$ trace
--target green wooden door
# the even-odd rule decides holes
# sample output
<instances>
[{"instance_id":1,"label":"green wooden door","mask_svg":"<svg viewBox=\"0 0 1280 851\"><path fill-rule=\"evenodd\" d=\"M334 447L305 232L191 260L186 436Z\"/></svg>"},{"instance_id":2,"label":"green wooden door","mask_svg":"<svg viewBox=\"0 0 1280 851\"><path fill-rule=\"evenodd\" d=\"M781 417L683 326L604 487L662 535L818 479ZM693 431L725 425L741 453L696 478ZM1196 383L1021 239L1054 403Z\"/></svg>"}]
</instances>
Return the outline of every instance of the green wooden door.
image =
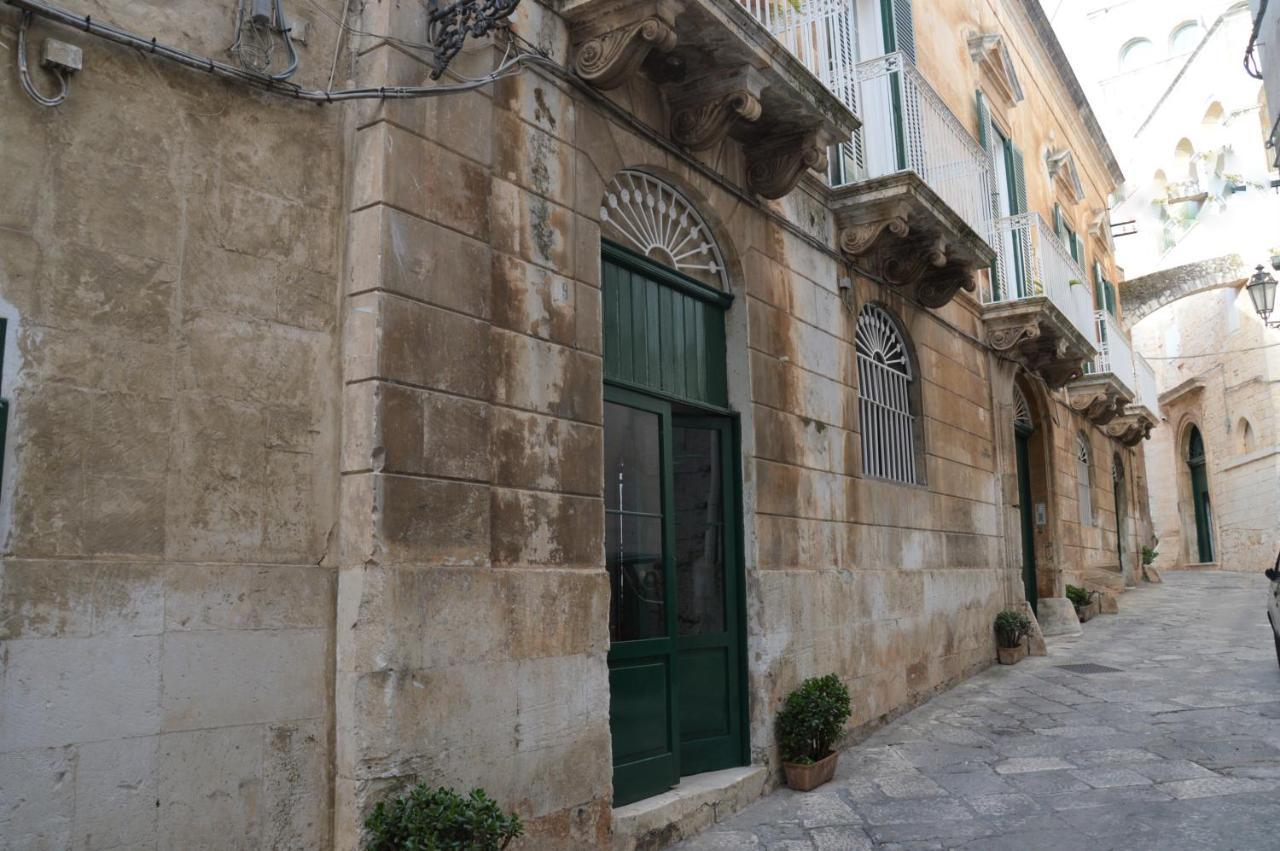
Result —
<instances>
[{"instance_id":1,"label":"green wooden door","mask_svg":"<svg viewBox=\"0 0 1280 851\"><path fill-rule=\"evenodd\" d=\"M734 472L735 442L732 420L722 416L676 416L674 427L674 444L675 554L681 774L693 774L743 763L739 642L739 595L736 480Z\"/></svg>"},{"instance_id":2,"label":"green wooden door","mask_svg":"<svg viewBox=\"0 0 1280 851\"><path fill-rule=\"evenodd\" d=\"M1198 429L1193 426L1189 438L1187 463L1189 467L1196 528L1198 559L1202 564L1214 561L1211 514L1205 454L1202 436Z\"/></svg>"},{"instance_id":3,"label":"green wooden door","mask_svg":"<svg viewBox=\"0 0 1280 851\"><path fill-rule=\"evenodd\" d=\"M1116 541L1118 562L1123 573L1125 569L1125 550L1127 503L1124 470L1120 457L1116 456L1113 460L1113 499L1116 516Z\"/></svg>"},{"instance_id":4,"label":"green wooden door","mask_svg":"<svg viewBox=\"0 0 1280 851\"><path fill-rule=\"evenodd\" d=\"M1030 456L1029 447L1030 431L1016 426L1015 434L1016 460L1019 496L1022 545L1024 590L1026 598L1032 607L1033 611L1037 611L1038 595L1036 575L1034 532L1035 527L1030 478Z\"/></svg>"},{"instance_id":5,"label":"green wooden door","mask_svg":"<svg viewBox=\"0 0 1280 851\"><path fill-rule=\"evenodd\" d=\"M605 338L605 464L606 562L611 584L610 633L610 717L616 806L666 791L684 775L745 763L743 616L736 419L725 409L724 312L728 297L606 243L603 266L603 303Z\"/></svg>"}]
</instances>

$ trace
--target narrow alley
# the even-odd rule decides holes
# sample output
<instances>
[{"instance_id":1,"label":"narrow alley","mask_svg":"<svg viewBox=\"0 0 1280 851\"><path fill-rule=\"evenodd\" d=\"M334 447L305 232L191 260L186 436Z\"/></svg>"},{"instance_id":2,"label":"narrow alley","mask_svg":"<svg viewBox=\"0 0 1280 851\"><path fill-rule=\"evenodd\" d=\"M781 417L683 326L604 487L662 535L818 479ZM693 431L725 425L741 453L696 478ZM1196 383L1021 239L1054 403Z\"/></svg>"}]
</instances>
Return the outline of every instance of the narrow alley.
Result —
<instances>
[{"instance_id":1,"label":"narrow alley","mask_svg":"<svg viewBox=\"0 0 1280 851\"><path fill-rule=\"evenodd\" d=\"M1080 637L1050 639L1048 657L1026 659L1014 667L996 666L897 720L842 756L836 780L806 795L781 789L706 833L677 847L689 851L760 849L764 851L830 851L852 849L1105 849L1280 849L1280 674L1265 611L1268 582L1260 575L1225 572L1173 572L1162 586L1144 586L1124 596L1120 614L1095 618Z\"/></svg>"}]
</instances>

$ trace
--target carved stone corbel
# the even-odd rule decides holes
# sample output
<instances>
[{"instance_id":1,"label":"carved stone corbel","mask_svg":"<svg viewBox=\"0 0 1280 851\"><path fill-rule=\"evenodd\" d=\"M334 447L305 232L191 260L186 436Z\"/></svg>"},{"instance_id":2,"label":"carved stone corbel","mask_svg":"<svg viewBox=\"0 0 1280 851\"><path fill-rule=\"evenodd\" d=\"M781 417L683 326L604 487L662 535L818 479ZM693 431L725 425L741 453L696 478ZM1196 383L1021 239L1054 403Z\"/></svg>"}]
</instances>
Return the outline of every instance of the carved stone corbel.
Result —
<instances>
[{"instance_id":1,"label":"carved stone corbel","mask_svg":"<svg viewBox=\"0 0 1280 851\"><path fill-rule=\"evenodd\" d=\"M611 89L621 84L640 67L651 51L669 52L675 47L677 39L674 20L678 8L672 4L642 4L624 19L620 13L608 16L616 19L592 23L591 33L581 44L575 57L574 68L579 77L599 89Z\"/></svg>"},{"instance_id":2,"label":"carved stone corbel","mask_svg":"<svg viewBox=\"0 0 1280 851\"><path fill-rule=\"evenodd\" d=\"M1126 403L1111 387L1101 386L1078 390L1073 389L1070 396L1070 405L1073 410L1083 415L1092 422L1099 425L1106 425L1116 418Z\"/></svg>"},{"instance_id":3,"label":"carved stone corbel","mask_svg":"<svg viewBox=\"0 0 1280 851\"><path fill-rule=\"evenodd\" d=\"M766 141L761 145L749 147L746 180L751 190L768 199L776 199L787 195L795 186L804 172L809 169L822 170L827 167L827 150L829 142L825 133L819 130L815 130Z\"/></svg>"},{"instance_id":4,"label":"carved stone corbel","mask_svg":"<svg viewBox=\"0 0 1280 851\"><path fill-rule=\"evenodd\" d=\"M753 68L748 67L730 73L685 83L668 89L668 97L672 108L671 135L674 141L692 150L707 150L725 140L736 121L755 122L762 114L760 95L765 84L762 75Z\"/></svg>"},{"instance_id":5,"label":"carved stone corbel","mask_svg":"<svg viewBox=\"0 0 1280 851\"><path fill-rule=\"evenodd\" d=\"M998 351L1009 351L1024 343L1037 340L1041 335L1041 328L1039 322L1033 318L1028 320L1013 324L990 328L988 335L988 341L992 348Z\"/></svg>"},{"instance_id":6,"label":"carved stone corbel","mask_svg":"<svg viewBox=\"0 0 1280 851\"><path fill-rule=\"evenodd\" d=\"M1083 374L1084 360L1072 361L1055 361L1038 366L1037 370L1051 389L1056 390L1066 386L1069 382L1078 378Z\"/></svg>"},{"instance_id":7,"label":"carved stone corbel","mask_svg":"<svg viewBox=\"0 0 1280 851\"><path fill-rule=\"evenodd\" d=\"M1126 447L1133 447L1149 436L1154 424L1151 420L1140 414L1131 413L1124 415L1105 427L1105 432L1111 437L1122 443Z\"/></svg>"}]
</instances>

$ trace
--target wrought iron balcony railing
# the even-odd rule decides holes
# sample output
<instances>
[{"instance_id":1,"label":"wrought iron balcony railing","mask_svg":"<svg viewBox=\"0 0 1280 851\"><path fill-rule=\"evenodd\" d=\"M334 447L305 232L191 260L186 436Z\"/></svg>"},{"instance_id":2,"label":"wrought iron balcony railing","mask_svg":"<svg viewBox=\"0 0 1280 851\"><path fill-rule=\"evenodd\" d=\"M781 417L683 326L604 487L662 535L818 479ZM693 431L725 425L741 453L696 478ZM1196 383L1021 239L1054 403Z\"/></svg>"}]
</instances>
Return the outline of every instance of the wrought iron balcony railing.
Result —
<instances>
[{"instance_id":1,"label":"wrought iron balcony railing","mask_svg":"<svg viewBox=\"0 0 1280 851\"><path fill-rule=\"evenodd\" d=\"M742 4L846 106L861 117L864 123L849 142L840 145L832 175L833 185L844 185L905 171L914 172L988 244L992 243L991 188L993 184L991 160L904 53L896 52L858 62L854 4L848 0L739 0Z\"/></svg>"},{"instance_id":2,"label":"wrought iron balcony railing","mask_svg":"<svg viewBox=\"0 0 1280 851\"><path fill-rule=\"evenodd\" d=\"M1138 386L1134 352L1128 339L1114 317L1108 311L1100 310L1095 313L1096 332L1095 343L1098 353L1091 365L1089 372L1095 374L1111 373L1128 392L1131 398L1137 398Z\"/></svg>"},{"instance_id":3,"label":"wrought iron balcony railing","mask_svg":"<svg viewBox=\"0 0 1280 851\"><path fill-rule=\"evenodd\" d=\"M906 170L913 171L988 244L993 244L992 193L993 180L991 160L904 53L895 52L857 64L859 113L864 122L851 144L861 148L853 153L860 170L851 179L873 178Z\"/></svg>"},{"instance_id":4,"label":"wrought iron balcony railing","mask_svg":"<svg viewBox=\"0 0 1280 851\"><path fill-rule=\"evenodd\" d=\"M1043 297L1056 307L1086 340L1093 342L1096 336L1093 300L1085 283L1086 278L1081 268L1049 226L1038 213L1025 213L996 220L994 228L999 255L994 274L983 294L985 303L1008 302Z\"/></svg>"}]
</instances>

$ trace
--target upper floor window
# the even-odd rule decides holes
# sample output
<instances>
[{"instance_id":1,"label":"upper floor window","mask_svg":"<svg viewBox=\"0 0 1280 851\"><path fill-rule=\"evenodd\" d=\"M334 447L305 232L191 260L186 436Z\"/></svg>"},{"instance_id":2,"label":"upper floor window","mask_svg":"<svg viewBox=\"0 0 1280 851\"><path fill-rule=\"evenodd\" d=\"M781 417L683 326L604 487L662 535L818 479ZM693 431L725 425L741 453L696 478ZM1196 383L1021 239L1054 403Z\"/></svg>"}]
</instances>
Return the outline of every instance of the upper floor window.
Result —
<instances>
[{"instance_id":1,"label":"upper floor window","mask_svg":"<svg viewBox=\"0 0 1280 851\"><path fill-rule=\"evenodd\" d=\"M910 484L920 483L918 457L919 437L917 419L919 407L919 388L914 376L907 343L896 322L884 309L874 304L867 304L859 313L855 339L855 349L858 374L863 474Z\"/></svg>"},{"instance_id":2,"label":"upper floor window","mask_svg":"<svg viewBox=\"0 0 1280 851\"><path fill-rule=\"evenodd\" d=\"M1193 21L1187 21L1175 27L1170 36L1169 41L1170 54L1175 56L1191 52L1197 47L1203 35L1203 31L1199 24Z\"/></svg>"},{"instance_id":3,"label":"upper floor window","mask_svg":"<svg viewBox=\"0 0 1280 851\"><path fill-rule=\"evenodd\" d=\"M1080 522L1083 525L1092 525L1093 521L1090 461L1090 452L1087 437L1082 433L1077 433L1075 447L1077 486Z\"/></svg>"},{"instance_id":4,"label":"upper floor window","mask_svg":"<svg viewBox=\"0 0 1280 851\"><path fill-rule=\"evenodd\" d=\"M1120 54L1120 68L1121 72L1130 71L1151 64L1155 59L1155 49L1153 44L1150 40L1143 38L1137 38L1129 41L1122 48Z\"/></svg>"}]
</instances>

